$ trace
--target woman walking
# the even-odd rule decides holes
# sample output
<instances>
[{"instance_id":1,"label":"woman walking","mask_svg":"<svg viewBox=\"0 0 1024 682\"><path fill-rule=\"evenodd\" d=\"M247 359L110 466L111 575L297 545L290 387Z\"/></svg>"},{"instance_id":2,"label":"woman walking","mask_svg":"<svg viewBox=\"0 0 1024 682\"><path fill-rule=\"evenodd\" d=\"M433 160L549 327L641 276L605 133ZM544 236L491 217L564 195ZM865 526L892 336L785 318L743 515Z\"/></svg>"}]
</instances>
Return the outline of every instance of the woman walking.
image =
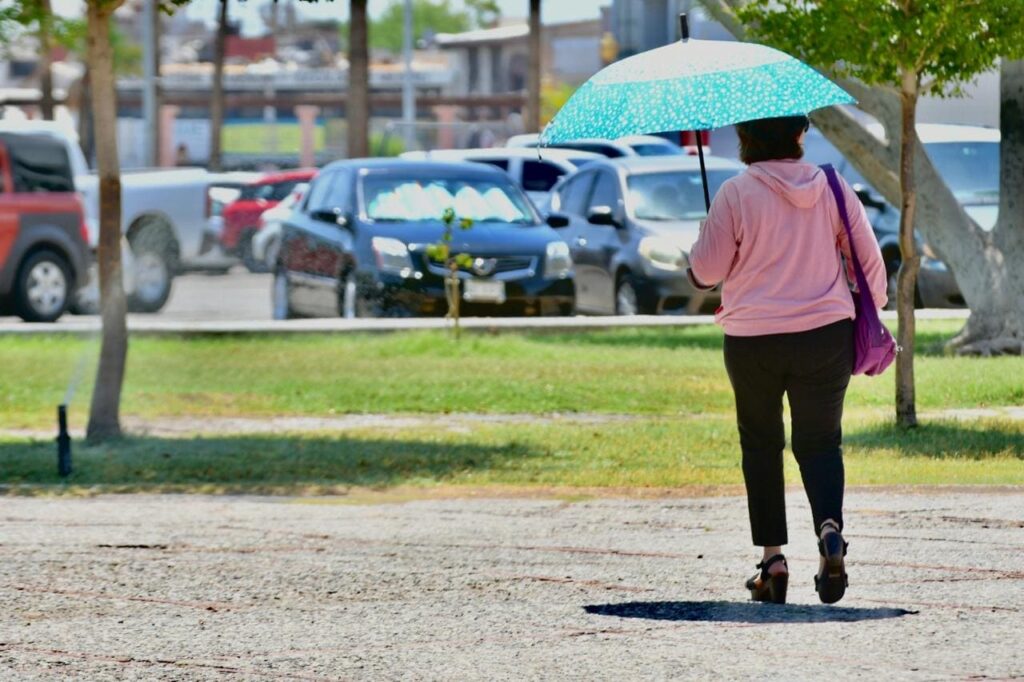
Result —
<instances>
[{"instance_id":1,"label":"woman walking","mask_svg":"<svg viewBox=\"0 0 1024 682\"><path fill-rule=\"evenodd\" d=\"M792 447L810 505L821 558L814 585L823 603L841 600L846 588L843 530L844 472L841 447L843 402L854 364L854 305L849 283L853 281L849 241L824 171L802 161L802 142L810 123L805 115L751 121L737 125L741 160L749 166L744 173L726 182L718 192L690 257L690 278L695 286L708 289L722 282L722 304L715 317L725 331L724 360L734 391L753 544L764 548L757 574L746 583L754 600L785 603L789 571L781 548L788 542L783 471L784 428L782 395L787 395L791 413ZM854 244L877 308L886 303L886 274L878 245L856 194L842 181Z\"/></svg>"}]
</instances>

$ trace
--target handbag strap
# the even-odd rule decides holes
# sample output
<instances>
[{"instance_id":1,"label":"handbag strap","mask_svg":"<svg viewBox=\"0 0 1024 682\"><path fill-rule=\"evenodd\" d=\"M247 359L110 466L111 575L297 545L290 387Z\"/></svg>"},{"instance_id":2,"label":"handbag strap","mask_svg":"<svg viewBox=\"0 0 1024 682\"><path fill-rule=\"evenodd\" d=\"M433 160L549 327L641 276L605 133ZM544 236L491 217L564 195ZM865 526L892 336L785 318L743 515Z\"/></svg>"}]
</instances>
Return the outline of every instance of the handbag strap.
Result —
<instances>
[{"instance_id":1,"label":"handbag strap","mask_svg":"<svg viewBox=\"0 0 1024 682\"><path fill-rule=\"evenodd\" d=\"M870 290L857 253L846 207L845 196L835 169L831 164L822 164L820 167L825 173L829 186L837 204L838 210L846 232L858 290L870 295ZM874 303L869 307L874 308Z\"/></svg>"}]
</instances>

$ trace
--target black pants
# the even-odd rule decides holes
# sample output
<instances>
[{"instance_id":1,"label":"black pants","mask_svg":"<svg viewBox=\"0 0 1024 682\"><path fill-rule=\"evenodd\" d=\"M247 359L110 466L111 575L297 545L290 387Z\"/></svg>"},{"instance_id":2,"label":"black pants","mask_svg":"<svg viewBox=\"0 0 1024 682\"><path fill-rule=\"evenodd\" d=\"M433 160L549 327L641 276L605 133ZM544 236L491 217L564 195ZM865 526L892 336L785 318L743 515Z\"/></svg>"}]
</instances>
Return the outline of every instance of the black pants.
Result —
<instances>
[{"instance_id":1,"label":"black pants","mask_svg":"<svg viewBox=\"0 0 1024 682\"><path fill-rule=\"evenodd\" d=\"M853 365L853 320L842 321L805 332L751 337L726 336L724 346L725 363L734 390L753 543L759 546L785 545L788 541L784 495L783 452L785 441L782 397L788 395L792 422L792 447L812 510L815 533L819 533L821 523L830 517L842 526L844 475L841 444L843 404Z\"/></svg>"}]
</instances>

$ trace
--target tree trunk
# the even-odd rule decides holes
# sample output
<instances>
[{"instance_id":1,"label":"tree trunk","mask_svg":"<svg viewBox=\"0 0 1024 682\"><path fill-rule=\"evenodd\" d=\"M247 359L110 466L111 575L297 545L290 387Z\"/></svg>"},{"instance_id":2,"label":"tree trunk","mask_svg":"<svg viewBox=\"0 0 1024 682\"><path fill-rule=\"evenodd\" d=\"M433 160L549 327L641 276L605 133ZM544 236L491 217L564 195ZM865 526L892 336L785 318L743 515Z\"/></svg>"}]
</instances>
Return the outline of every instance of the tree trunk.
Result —
<instances>
[{"instance_id":1,"label":"tree trunk","mask_svg":"<svg viewBox=\"0 0 1024 682\"><path fill-rule=\"evenodd\" d=\"M220 0L217 31L215 37L213 63L213 76L211 94L210 121L210 142L209 169L216 172L222 170L222 149L221 144L224 113L224 100L223 77L225 54L225 47L228 24L228 0Z\"/></svg>"},{"instance_id":2,"label":"tree trunk","mask_svg":"<svg viewBox=\"0 0 1024 682\"><path fill-rule=\"evenodd\" d=\"M951 346L966 354L1024 354L1024 275L1024 201L1024 61L1004 60L1001 65L1000 92L1000 196L999 217L995 228L991 234L981 233L979 261L983 267L962 272L957 269L957 280L971 308L971 315L963 331L951 342Z\"/></svg>"},{"instance_id":3,"label":"tree trunk","mask_svg":"<svg viewBox=\"0 0 1024 682\"><path fill-rule=\"evenodd\" d=\"M121 254L121 186L116 134L117 111L112 49L110 41L110 17L118 3L101 0L88 0L87 5L88 36L87 41L87 58L92 88L92 111L95 127L97 163L99 178L99 209L100 229L98 253L99 279L101 299L102 335L100 356L87 429L87 440L94 442L120 436L119 407L127 350L126 302L122 279Z\"/></svg>"},{"instance_id":4,"label":"tree trunk","mask_svg":"<svg viewBox=\"0 0 1024 682\"><path fill-rule=\"evenodd\" d=\"M541 72L542 68L541 59L541 0L529 0L529 44L527 86L527 112L525 126L526 132L540 132L541 85Z\"/></svg>"},{"instance_id":5,"label":"tree trunk","mask_svg":"<svg viewBox=\"0 0 1024 682\"><path fill-rule=\"evenodd\" d=\"M916 205L916 191L914 181L914 162L917 139L915 126L918 91L918 74L908 71L902 76L901 101L900 186L901 194L901 208L899 241L901 254L901 265L898 273L897 296L898 327L897 344L903 348L896 358L896 412L898 425L905 427L913 427L917 425L913 358L915 334L915 291L920 262L914 239L914 221Z\"/></svg>"},{"instance_id":6,"label":"tree trunk","mask_svg":"<svg viewBox=\"0 0 1024 682\"><path fill-rule=\"evenodd\" d=\"M40 87L40 106L42 118L49 121L54 120L55 104L53 94L52 63L53 44L52 27L52 13L50 0L40 0L39 39L40 58L38 64Z\"/></svg>"},{"instance_id":7,"label":"tree trunk","mask_svg":"<svg viewBox=\"0 0 1024 682\"><path fill-rule=\"evenodd\" d=\"M354 158L369 156L369 63L366 0L350 0L349 51L348 57L349 63L348 96L346 105L347 121L347 136L348 158Z\"/></svg>"}]
</instances>

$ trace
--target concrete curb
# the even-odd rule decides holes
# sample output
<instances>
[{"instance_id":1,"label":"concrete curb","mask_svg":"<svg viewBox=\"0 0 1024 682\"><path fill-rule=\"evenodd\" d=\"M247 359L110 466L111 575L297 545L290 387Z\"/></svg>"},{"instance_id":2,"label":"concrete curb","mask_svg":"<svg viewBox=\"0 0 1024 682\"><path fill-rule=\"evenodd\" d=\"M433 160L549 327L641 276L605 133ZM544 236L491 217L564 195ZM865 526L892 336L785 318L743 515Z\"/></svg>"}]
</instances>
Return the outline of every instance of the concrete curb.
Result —
<instances>
[{"instance_id":1,"label":"concrete curb","mask_svg":"<svg viewBox=\"0 0 1024 682\"><path fill-rule=\"evenodd\" d=\"M213 320L191 321L170 321L148 316L129 316L128 331L134 335L209 335L254 334L339 333L377 333L449 329L451 324L443 318L372 319L354 319L328 318L280 321L272 320L249 320L227 321ZM462 321L462 328L467 331L496 333L503 332L560 332L591 331L644 328L680 327L712 325L715 317L708 315L693 316L570 317L500 318L467 318ZM12 322L0 324L0 335L33 335L68 334L82 336L96 336L101 329L99 318L84 317L50 324ZM917 320L967 320L969 310L926 309L917 311ZM893 311L882 312L882 320L893 321L897 318Z\"/></svg>"}]
</instances>

